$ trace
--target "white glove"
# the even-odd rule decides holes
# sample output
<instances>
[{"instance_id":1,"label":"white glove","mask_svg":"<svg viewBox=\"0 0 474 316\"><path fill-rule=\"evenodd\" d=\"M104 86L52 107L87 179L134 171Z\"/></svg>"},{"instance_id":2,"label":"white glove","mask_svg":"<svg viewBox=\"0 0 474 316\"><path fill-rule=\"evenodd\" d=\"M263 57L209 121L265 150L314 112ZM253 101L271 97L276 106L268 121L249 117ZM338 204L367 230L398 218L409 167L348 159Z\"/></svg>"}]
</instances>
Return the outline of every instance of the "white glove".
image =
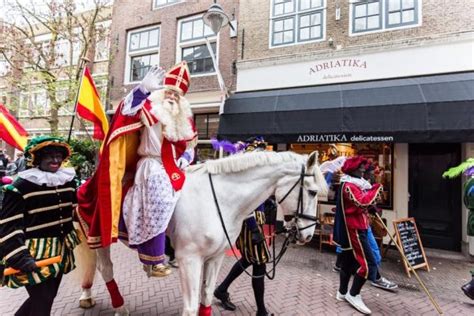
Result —
<instances>
[{"instance_id":1,"label":"white glove","mask_svg":"<svg viewBox=\"0 0 474 316\"><path fill-rule=\"evenodd\" d=\"M187 167L188 165L189 167L189 161L186 159L182 157L180 157L177 162L177 166L181 169L183 169Z\"/></svg>"},{"instance_id":2,"label":"white glove","mask_svg":"<svg viewBox=\"0 0 474 316\"><path fill-rule=\"evenodd\" d=\"M150 93L156 90L163 88L163 81L165 74L165 70L157 65L153 65L149 70L144 77L139 85L141 90L145 93Z\"/></svg>"}]
</instances>

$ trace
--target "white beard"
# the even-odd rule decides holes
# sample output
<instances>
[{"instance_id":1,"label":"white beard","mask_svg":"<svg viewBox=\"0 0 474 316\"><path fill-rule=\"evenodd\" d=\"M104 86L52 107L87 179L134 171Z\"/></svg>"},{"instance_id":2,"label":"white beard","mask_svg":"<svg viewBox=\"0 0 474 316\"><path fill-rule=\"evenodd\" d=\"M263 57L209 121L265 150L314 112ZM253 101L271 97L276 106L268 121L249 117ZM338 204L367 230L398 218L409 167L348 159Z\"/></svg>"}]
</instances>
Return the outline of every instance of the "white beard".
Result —
<instances>
[{"instance_id":1,"label":"white beard","mask_svg":"<svg viewBox=\"0 0 474 316\"><path fill-rule=\"evenodd\" d=\"M164 89L152 93L148 98L151 102L152 108L150 112L157 117L159 121L163 126L163 134L168 140L174 142L184 140L189 140L193 138L195 133L193 132L190 120L192 117L192 112L189 103L185 98L181 96L178 103L175 102L169 99L164 99Z\"/></svg>"}]
</instances>

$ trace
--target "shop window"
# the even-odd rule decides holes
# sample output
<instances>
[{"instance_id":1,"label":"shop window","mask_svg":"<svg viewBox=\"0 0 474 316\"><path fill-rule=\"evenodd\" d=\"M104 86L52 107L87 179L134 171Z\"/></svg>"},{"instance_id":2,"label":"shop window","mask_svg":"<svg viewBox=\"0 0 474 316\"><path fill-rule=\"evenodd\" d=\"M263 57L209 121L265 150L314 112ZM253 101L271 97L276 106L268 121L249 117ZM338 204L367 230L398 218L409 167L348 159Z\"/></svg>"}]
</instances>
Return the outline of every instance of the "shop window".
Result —
<instances>
[{"instance_id":1,"label":"shop window","mask_svg":"<svg viewBox=\"0 0 474 316\"><path fill-rule=\"evenodd\" d=\"M195 123L198 134L198 139L206 139L208 140L217 136L219 120L219 116L217 113L213 114L195 114L194 119Z\"/></svg>"},{"instance_id":2,"label":"shop window","mask_svg":"<svg viewBox=\"0 0 474 316\"><path fill-rule=\"evenodd\" d=\"M371 163L372 167L364 176L372 183L378 183L382 184L384 188L381 196L382 200L378 205L383 208L388 209L393 209L393 144L389 143L339 143L337 144L290 144L290 150L303 154L308 154L316 150L319 152L320 163L337 158L339 156L344 156L348 157L356 155L361 155L368 158ZM336 173L333 177L328 196L328 204L335 204L335 197L339 184L340 173Z\"/></svg>"},{"instance_id":3,"label":"shop window","mask_svg":"<svg viewBox=\"0 0 474 316\"><path fill-rule=\"evenodd\" d=\"M160 28L157 26L141 29L132 31L128 33L127 47L127 51L125 83L128 84L141 81L151 66L160 64L159 63L160 33Z\"/></svg>"},{"instance_id":4,"label":"shop window","mask_svg":"<svg viewBox=\"0 0 474 316\"><path fill-rule=\"evenodd\" d=\"M365 0L354 2L351 6L351 34L357 34L361 33L381 31L393 28L398 28L419 26L419 23L421 19L420 12L421 12L420 8L421 5L419 0Z\"/></svg>"},{"instance_id":5,"label":"shop window","mask_svg":"<svg viewBox=\"0 0 474 316\"><path fill-rule=\"evenodd\" d=\"M210 28L203 23L202 16L197 17L195 16L190 18L184 19L179 22L178 35L179 40L178 45L179 47L177 51L179 55L177 59L187 61L190 72L193 75L198 75L203 74L207 75L216 73L210 52L206 44L206 37L210 44L214 54L217 59L217 37Z\"/></svg>"},{"instance_id":6,"label":"shop window","mask_svg":"<svg viewBox=\"0 0 474 316\"><path fill-rule=\"evenodd\" d=\"M195 163L201 163L211 159L216 159L220 157L220 153L214 150L210 142L210 138L214 138L217 136L219 120L219 115L216 113L209 113L205 114L195 114L194 119L195 124L198 134L198 144L196 150L196 154Z\"/></svg>"},{"instance_id":7,"label":"shop window","mask_svg":"<svg viewBox=\"0 0 474 316\"><path fill-rule=\"evenodd\" d=\"M271 12L271 46L277 46L302 43L304 42L322 40L324 36L325 10L325 1L321 0L273 0Z\"/></svg>"}]
</instances>

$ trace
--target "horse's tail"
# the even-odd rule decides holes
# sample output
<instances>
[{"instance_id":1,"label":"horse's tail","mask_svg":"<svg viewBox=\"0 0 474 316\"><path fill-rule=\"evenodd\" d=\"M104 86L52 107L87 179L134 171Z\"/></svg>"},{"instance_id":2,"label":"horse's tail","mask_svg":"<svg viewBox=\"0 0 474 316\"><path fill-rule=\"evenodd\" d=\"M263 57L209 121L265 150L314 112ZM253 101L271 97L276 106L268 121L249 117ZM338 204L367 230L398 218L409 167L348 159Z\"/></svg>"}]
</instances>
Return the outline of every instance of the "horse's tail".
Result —
<instances>
[{"instance_id":1,"label":"horse's tail","mask_svg":"<svg viewBox=\"0 0 474 316\"><path fill-rule=\"evenodd\" d=\"M74 250L76 269L73 270L71 274L73 278L75 283L79 283L84 288L89 288L92 286L95 275L97 258L96 251L90 249L87 243L87 239L80 228L77 231L81 242Z\"/></svg>"}]
</instances>

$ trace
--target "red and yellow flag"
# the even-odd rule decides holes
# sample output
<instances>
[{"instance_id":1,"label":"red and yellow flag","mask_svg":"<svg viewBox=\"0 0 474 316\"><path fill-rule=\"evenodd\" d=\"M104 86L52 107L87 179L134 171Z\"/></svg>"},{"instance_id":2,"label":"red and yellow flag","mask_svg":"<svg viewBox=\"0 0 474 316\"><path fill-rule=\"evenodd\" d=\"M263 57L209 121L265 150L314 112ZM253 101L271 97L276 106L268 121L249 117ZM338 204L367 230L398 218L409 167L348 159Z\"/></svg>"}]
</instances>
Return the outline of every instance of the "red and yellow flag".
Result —
<instances>
[{"instance_id":1,"label":"red and yellow flag","mask_svg":"<svg viewBox=\"0 0 474 316\"><path fill-rule=\"evenodd\" d=\"M28 133L26 131L18 121L11 115L6 107L2 104L0 104L0 138L10 145L22 151L23 151L26 146Z\"/></svg>"},{"instance_id":2,"label":"red and yellow flag","mask_svg":"<svg viewBox=\"0 0 474 316\"><path fill-rule=\"evenodd\" d=\"M92 77L87 67L85 67L80 89L79 91L77 107L77 113L83 118L94 123L94 132L93 137L99 140L103 140L108 132L109 124L97 90Z\"/></svg>"}]
</instances>

